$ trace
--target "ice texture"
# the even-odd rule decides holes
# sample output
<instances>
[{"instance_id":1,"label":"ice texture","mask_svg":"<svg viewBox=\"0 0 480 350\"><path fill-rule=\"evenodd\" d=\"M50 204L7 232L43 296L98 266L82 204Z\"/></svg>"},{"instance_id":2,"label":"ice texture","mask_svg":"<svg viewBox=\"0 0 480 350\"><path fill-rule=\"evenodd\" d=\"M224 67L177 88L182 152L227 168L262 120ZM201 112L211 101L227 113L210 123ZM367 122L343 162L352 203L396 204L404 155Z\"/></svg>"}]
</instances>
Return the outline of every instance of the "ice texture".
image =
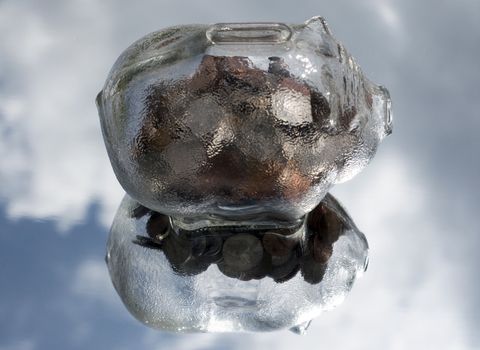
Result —
<instances>
[{"instance_id":1,"label":"ice texture","mask_svg":"<svg viewBox=\"0 0 480 350\"><path fill-rule=\"evenodd\" d=\"M148 208L178 218L211 215L230 219L239 213L256 215L268 221L273 217L288 222L298 220L316 207L332 185L349 179L363 169L374 155L380 141L391 132L390 98L386 89L369 81L346 50L333 36L322 17L315 17L301 25L269 24L229 24L177 26L149 34L132 45L120 56L111 71L97 101L105 143L116 176L127 193Z\"/></svg>"},{"instance_id":2,"label":"ice texture","mask_svg":"<svg viewBox=\"0 0 480 350\"><path fill-rule=\"evenodd\" d=\"M126 195L117 212L109 236L106 261L114 286L129 311L140 321L153 328L178 332L270 331L289 328L296 333L304 333L311 319L341 303L357 277L361 275L367 266L368 254L368 245L364 235L359 231L346 212L332 196L327 194L318 206L300 222L291 227L215 226L213 222L201 229L187 230L177 225L166 215L150 210Z\"/></svg>"}]
</instances>

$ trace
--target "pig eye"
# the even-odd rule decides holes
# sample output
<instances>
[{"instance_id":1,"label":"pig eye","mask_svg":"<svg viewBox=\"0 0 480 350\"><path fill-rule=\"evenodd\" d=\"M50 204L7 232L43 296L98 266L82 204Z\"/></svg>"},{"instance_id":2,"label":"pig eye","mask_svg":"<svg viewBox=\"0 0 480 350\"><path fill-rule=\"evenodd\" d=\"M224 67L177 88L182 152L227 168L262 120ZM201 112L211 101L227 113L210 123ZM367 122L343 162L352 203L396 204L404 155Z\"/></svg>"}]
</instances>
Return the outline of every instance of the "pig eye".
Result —
<instances>
[{"instance_id":1,"label":"pig eye","mask_svg":"<svg viewBox=\"0 0 480 350\"><path fill-rule=\"evenodd\" d=\"M340 43L336 42L322 17L315 17L303 24L290 26L282 23L230 23L178 26L150 34L129 47L116 62L96 100L107 151L116 176L126 193L113 222L107 246L107 263L112 282L126 307L138 320L153 328L177 332L219 332L266 331L289 329L296 333L304 333L313 318L341 303L368 265L368 243L348 214L328 192L332 186L353 177L369 163L382 139L392 131L389 91L370 82Z\"/></svg>"}]
</instances>

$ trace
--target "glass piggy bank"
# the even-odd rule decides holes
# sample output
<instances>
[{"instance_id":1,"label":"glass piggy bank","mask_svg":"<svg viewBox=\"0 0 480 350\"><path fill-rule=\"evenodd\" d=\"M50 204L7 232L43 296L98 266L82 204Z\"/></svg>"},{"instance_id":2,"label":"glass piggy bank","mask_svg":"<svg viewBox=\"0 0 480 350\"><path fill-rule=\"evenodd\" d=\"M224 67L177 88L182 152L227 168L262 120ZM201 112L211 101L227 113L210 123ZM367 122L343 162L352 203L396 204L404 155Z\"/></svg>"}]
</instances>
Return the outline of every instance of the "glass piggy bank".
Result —
<instances>
[{"instance_id":1,"label":"glass piggy bank","mask_svg":"<svg viewBox=\"0 0 480 350\"><path fill-rule=\"evenodd\" d=\"M126 49L115 63L97 100L104 140L116 176L127 193L113 222L108 245L107 263L114 286L130 312L141 321L155 328L180 332L201 331L266 331L288 328L301 333L312 318L342 301L355 279L366 268L368 245L363 235L328 191L335 184L348 180L364 168L373 157L381 140L391 132L390 98L387 90L369 81L342 45L337 42L322 17L314 17L303 24L261 23L230 23L176 26L149 34Z\"/></svg>"},{"instance_id":2,"label":"glass piggy bank","mask_svg":"<svg viewBox=\"0 0 480 350\"><path fill-rule=\"evenodd\" d=\"M115 63L97 100L106 147L115 173L122 186L131 197L151 209L170 216L190 218L212 216L236 220L238 216L250 215L261 221L270 219L286 221L297 220L313 209L325 195L332 185L349 179L365 167L374 154L380 141L391 129L388 91L366 79L353 59L333 37L323 18L315 17L303 24L257 23L178 26L155 32L141 39L128 48Z\"/></svg>"}]
</instances>

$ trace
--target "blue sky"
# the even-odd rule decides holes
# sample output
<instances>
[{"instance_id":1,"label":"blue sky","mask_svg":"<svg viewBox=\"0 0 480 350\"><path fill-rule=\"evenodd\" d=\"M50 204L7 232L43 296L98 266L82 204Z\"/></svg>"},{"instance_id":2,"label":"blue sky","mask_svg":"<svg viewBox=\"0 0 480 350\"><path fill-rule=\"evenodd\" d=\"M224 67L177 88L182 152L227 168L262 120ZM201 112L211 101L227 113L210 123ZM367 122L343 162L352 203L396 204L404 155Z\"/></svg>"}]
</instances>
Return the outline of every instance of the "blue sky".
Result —
<instances>
[{"instance_id":1,"label":"blue sky","mask_svg":"<svg viewBox=\"0 0 480 350\"><path fill-rule=\"evenodd\" d=\"M207 349L263 348L414 349L478 349L480 345L480 283L478 279L480 236L478 226L479 190L480 66L480 2L473 0L461 0L454 2L401 0L277 1L145 1L43 0L4 0L0 2L0 194L0 350L69 349ZM393 99L394 131L380 147L377 156L366 170L349 182L336 186L333 191L368 238L372 252L369 270L357 283L343 305L315 319L308 334L302 338L287 332L239 335L176 335L152 331L131 318L111 286L103 259L108 228L123 194L112 172L103 144L94 99L116 57L132 42L147 33L173 24L254 21L302 22L315 15L325 16L335 36L345 44L369 78L388 87Z\"/></svg>"}]
</instances>

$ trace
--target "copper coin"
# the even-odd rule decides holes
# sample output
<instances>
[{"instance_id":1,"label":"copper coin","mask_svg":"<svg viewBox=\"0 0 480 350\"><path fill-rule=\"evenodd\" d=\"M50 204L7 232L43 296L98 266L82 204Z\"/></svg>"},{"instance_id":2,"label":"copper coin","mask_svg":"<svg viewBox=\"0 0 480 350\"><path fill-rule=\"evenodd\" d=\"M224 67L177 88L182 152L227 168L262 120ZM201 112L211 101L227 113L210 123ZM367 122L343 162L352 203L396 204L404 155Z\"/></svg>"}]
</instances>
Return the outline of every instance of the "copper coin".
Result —
<instances>
[{"instance_id":1,"label":"copper coin","mask_svg":"<svg viewBox=\"0 0 480 350\"><path fill-rule=\"evenodd\" d=\"M282 235L277 234L273 232L268 232L263 235L262 240L263 246L266 252L273 256L271 257L277 256L277 257L289 255L293 248L297 242L293 238L289 238Z\"/></svg>"},{"instance_id":2,"label":"copper coin","mask_svg":"<svg viewBox=\"0 0 480 350\"><path fill-rule=\"evenodd\" d=\"M225 242L222 250L224 262L230 267L240 271L246 271L251 269L260 263L263 257L263 249L260 240L251 234L242 234L244 233L231 236Z\"/></svg>"}]
</instances>

